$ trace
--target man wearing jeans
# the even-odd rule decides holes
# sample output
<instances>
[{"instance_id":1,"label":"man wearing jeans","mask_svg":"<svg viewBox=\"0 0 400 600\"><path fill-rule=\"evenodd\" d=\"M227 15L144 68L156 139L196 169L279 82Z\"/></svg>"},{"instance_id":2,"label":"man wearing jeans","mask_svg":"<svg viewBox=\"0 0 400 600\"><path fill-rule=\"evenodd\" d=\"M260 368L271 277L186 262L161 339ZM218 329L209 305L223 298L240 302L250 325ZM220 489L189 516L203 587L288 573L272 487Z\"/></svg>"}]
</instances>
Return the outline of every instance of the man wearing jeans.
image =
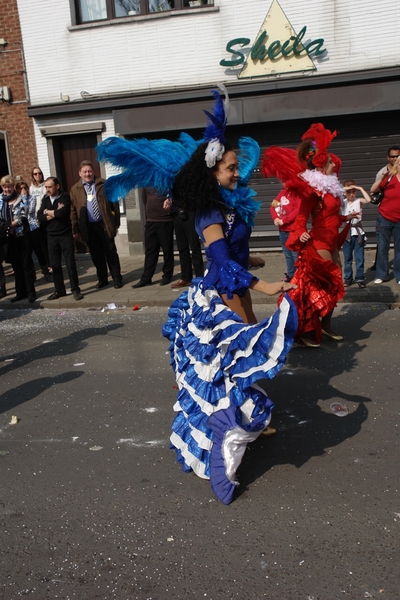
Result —
<instances>
[{"instance_id":1,"label":"man wearing jeans","mask_svg":"<svg viewBox=\"0 0 400 600\"><path fill-rule=\"evenodd\" d=\"M64 258L70 281L71 291L75 300L80 300L84 297L80 291L74 252L74 245L70 215L71 204L70 197L67 193L61 191L60 183L56 177L49 177L45 182L46 195L42 198L42 203L37 215L39 222L45 222L47 234L50 265L52 267L55 290L48 298L48 300L54 300L66 295L62 266L62 255Z\"/></svg>"}]
</instances>

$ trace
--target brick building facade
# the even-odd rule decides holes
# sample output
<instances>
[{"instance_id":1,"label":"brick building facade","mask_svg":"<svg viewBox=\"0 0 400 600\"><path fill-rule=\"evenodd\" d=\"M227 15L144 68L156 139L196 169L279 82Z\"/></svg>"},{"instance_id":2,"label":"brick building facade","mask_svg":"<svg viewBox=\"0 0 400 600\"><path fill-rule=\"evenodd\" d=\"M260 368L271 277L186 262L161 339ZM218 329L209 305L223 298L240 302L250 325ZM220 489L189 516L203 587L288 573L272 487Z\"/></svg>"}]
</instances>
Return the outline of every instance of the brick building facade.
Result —
<instances>
[{"instance_id":1,"label":"brick building facade","mask_svg":"<svg viewBox=\"0 0 400 600\"><path fill-rule=\"evenodd\" d=\"M26 114L29 101L29 93L24 62L24 53L17 4L17 0L2 0L4 10L0 11L0 90L1 94L0 105L0 177L8 173L29 180L31 168L37 164L37 155L33 120Z\"/></svg>"}]
</instances>

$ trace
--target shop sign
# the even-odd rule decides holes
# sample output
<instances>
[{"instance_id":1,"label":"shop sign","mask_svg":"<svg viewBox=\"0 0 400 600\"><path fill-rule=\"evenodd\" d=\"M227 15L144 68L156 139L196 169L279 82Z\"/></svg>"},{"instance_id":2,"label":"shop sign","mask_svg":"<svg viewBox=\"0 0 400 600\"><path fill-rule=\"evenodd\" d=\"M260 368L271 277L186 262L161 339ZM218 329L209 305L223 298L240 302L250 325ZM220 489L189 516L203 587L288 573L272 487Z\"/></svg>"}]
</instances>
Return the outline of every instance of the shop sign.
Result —
<instances>
[{"instance_id":1,"label":"shop sign","mask_svg":"<svg viewBox=\"0 0 400 600\"><path fill-rule=\"evenodd\" d=\"M251 43L250 38L236 38L228 42L226 49L232 55L232 59L224 59L220 61L220 65L226 67L237 67L244 64L237 78L243 78L272 75L311 70L317 70L311 56L317 57L325 53L324 38L304 41L307 31L306 25L297 34L279 4L278 0L273 1L252 47L244 52L240 51Z\"/></svg>"}]
</instances>

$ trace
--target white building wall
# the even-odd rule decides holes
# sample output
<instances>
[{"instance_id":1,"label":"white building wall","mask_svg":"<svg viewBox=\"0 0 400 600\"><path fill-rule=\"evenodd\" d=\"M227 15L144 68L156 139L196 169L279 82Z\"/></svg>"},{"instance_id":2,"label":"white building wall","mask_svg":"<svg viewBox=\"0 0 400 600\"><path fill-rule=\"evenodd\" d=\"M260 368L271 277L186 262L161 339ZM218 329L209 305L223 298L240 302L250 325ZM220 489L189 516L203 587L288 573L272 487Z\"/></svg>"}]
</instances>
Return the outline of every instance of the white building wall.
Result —
<instances>
[{"instance_id":1,"label":"white building wall","mask_svg":"<svg viewBox=\"0 0 400 600\"><path fill-rule=\"evenodd\" d=\"M218 11L199 10L180 16L153 15L143 20L136 19L115 25L93 26L71 30L73 11L68 0L18 0L31 101L32 105L61 102L60 93L68 95L72 101L80 99L82 90L94 95L132 91L146 91L214 84L218 81L236 81L236 75L228 75L218 62L232 57L224 50L228 41L238 37L249 37L253 43L270 6L270 0L215 0L214 4ZM307 25L307 39L324 38L328 53L319 59L314 59L319 75L394 66L400 64L400 29L397 24L395 6L373 0L281 0L280 5L296 31Z\"/></svg>"}]
</instances>

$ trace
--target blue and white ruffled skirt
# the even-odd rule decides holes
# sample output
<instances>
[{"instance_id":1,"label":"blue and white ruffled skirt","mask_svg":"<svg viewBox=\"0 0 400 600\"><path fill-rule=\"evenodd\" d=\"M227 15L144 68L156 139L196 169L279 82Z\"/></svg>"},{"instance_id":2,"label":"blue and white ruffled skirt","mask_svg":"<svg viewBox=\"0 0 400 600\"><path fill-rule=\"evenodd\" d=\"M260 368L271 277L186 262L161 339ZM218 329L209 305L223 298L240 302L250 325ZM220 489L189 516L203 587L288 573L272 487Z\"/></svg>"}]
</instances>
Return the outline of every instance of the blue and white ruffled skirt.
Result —
<instances>
[{"instance_id":1,"label":"blue and white ruffled skirt","mask_svg":"<svg viewBox=\"0 0 400 600\"><path fill-rule=\"evenodd\" d=\"M203 288L203 279L197 279L191 287L177 298L170 307L168 320L163 327L163 335L170 340L171 365L175 373L179 392L174 409L177 413L172 425L171 445L177 453L177 459L186 471L193 471L200 477L209 479L214 493L225 504L231 503L237 482L235 476L248 442L255 440L270 421L273 404L267 395L255 382L259 379L272 379L283 366L294 339L297 328L297 311L290 298L285 296L278 309L271 317L256 324L246 325L237 314L225 305L214 287Z\"/></svg>"}]
</instances>

